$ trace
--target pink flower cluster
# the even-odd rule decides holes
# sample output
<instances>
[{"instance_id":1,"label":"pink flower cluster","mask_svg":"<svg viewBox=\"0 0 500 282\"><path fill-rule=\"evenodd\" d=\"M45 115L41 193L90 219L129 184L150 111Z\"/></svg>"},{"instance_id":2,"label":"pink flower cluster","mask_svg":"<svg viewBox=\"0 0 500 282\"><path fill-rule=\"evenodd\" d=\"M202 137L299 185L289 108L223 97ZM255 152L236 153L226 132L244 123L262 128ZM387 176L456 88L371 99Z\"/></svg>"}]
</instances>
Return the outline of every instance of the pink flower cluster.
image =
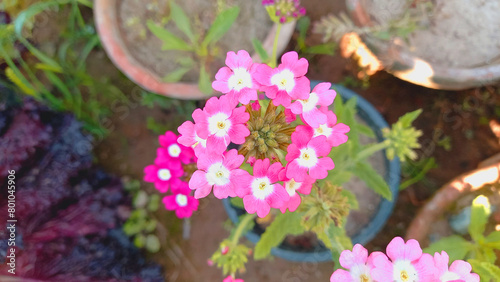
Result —
<instances>
[{"instance_id":1,"label":"pink flower cluster","mask_svg":"<svg viewBox=\"0 0 500 282\"><path fill-rule=\"evenodd\" d=\"M144 168L144 181L154 183L156 189L162 193L166 193L170 190L172 194L165 196L162 200L167 210L175 210L177 217L181 218L190 217L193 211L197 210L199 203L197 199L190 195L191 191L186 181L187 173L185 167L196 162L196 158L192 148L181 145L177 142L178 136L174 133L170 131L159 137L159 142L161 147L157 149L157 156L153 164L149 165Z\"/></svg>"},{"instance_id":2,"label":"pink flower cluster","mask_svg":"<svg viewBox=\"0 0 500 282\"><path fill-rule=\"evenodd\" d=\"M300 5L300 0L263 0L261 5L268 6L274 6L276 10L275 16L279 18L280 23L284 23L291 19L296 19L306 14L306 9Z\"/></svg>"},{"instance_id":3,"label":"pink flower cluster","mask_svg":"<svg viewBox=\"0 0 500 282\"><path fill-rule=\"evenodd\" d=\"M423 253L418 241L411 239L406 242L400 237L395 237L388 245L386 251L387 255L381 252L374 252L369 255L367 250L362 246L358 244L354 246L352 251L345 250L341 253L340 260L340 265L347 270L339 269L332 274L330 281L335 282L340 281L344 282L365 281L387 282L440 281L471 282L480 282L479 274L471 273L472 268L470 264L461 260L456 260L449 267L449 257L446 252L436 253L432 256L428 254Z\"/></svg>"},{"instance_id":4,"label":"pink flower cluster","mask_svg":"<svg viewBox=\"0 0 500 282\"><path fill-rule=\"evenodd\" d=\"M197 159L197 168L189 182L189 187L195 191L195 198L206 197L212 190L217 198L236 197L242 198L247 212L256 213L260 217L266 216L272 208L294 211L301 202L298 192L309 195L312 185L316 179L323 179L334 166L332 159L328 157L333 146L337 146L347 141L348 126L337 122L335 114L328 109L336 95L330 83L320 83L311 92L310 81L305 77L308 67L308 60L298 58L297 52L288 52L282 56L280 65L274 69L264 64L254 63L247 51L241 50L236 53L228 52L226 60L226 66L218 71L212 85L214 89L225 94L219 98L215 97L210 98L203 109L196 109L192 115L194 122L186 121L177 129L181 135L178 139L179 144L193 148ZM295 126L295 131L291 135L291 142L282 148L282 159L256 159L252 157L246 159L253 167L253 174L241 168L246 158L235 149L227 149L231 143L238 145L244 144L251 134L257 134L254 128L250 130L250 115L245 105L254 110L260 109L260 103L264 97L261 92L276 106L286 114L286 123Z\"/></svg>"}]
</instances>

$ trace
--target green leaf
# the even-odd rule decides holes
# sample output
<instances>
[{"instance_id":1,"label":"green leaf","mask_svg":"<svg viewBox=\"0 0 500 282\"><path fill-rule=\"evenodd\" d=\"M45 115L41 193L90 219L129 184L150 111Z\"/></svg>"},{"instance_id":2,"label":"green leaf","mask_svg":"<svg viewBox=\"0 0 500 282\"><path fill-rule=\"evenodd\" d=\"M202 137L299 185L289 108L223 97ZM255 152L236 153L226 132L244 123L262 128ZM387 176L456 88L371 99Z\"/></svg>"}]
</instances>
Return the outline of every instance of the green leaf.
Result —
<instances>
[{"instance_id":1,"label":"green leaf","mask_svg":"<svg viewBox=\"0 0 500 282\"><path fill-rule=\"evenodd\" d=\"M374 131L368 126L362 124L356 123L358 124L353 124L355 125L351 127L352 129L350 130L355 130L360 133L370 138L376 138Z\"/></svg>"},{"instance_id":2,"label":"green leaf","mask_svg":"<svg viewBox=\"0 0 500 282\"><path fill-rule=\"evenodd\" d=\"M485 245L488 247L496 249L500 249L500 231L493 231L487 236L486 237L484 241Z\"/></svg>"},{"instance_id":3,"label":"green leaf","mask_svg":"<svg viewBox=\"0 0 500 282\"><path fill-rule=\"evenodd\" d=\"M366 183L368 187L386 199L390 201L392 200L392 193L388 185L383 178L383 177L378 174L368 163L364 162L357 162L355 165L354 174Z\"/></svg>"},{"instance_id":4,"label":"green leaf","mask_svg":"<svg viewBox=\"0 0 500 282\"><path fill-rule=\"evenodd\" d=\"M494 264L474 259L473 259L466 260L471 264L472 268L472 272L476 273L481 277L481 281L500 281L500 268Z\"/></svg>"},{"instance_id":5,"label":"green leaf","mask_svg":"<svg viewBox=\"0 0 500 282\"><path fill-rule=\"evenodd\" d=\"M145 246L146 242L146 237L142 234L137 235L134 239L134 245L139 248L143 248Z\"/></svg>"},{"instance_id":6,"label":"green leaf","mask_svg":"<svg viewBox=\"0 0 500 282\"><path fill-rule=\"evenodd\" d=\"M407 113L399 118L398 122L401 122L404 128L405 127L410 127L414 120L422 113L422 109L420 109Z\"/></svg>"},{"instance_id":7,"label":"green leaf","mask_svg":"<svg viewBox=\"0 0 500 282\"><path fill-rule=\"evenodd\" d=\"M474 199L471 209L471 220L468 229L470 235L475 241L479 241L485 236L483 236L488 218L491 213L491 207L487 197L480 195Z\"/></svg>"},{"instance_id":8,"label":"green leaf","mask_svg":"<svg viewBox=\"0 0 500 282\"><path fill-rule=\"evenodd\" d=\"M200 75L198 84L200 91L206 94L211 94L213 91L212 87L212 83L209 77L209 75L204 66L203 64L200 69Z\"/></svg>"},{"instance_id":9,"label":"green leaf","mask_svg":"<svg viewBox=\"0 0 500 282\"><path fill-rule=\"evenodd\" d=\"M160 243L160 242L157 236L153 234L149 234L146 238L145 242L145 246L148 251L152 253L155 253L159 251L161 246Z\"/></svg>"},{"instance_id":10,"label":"green leaf","mask_svg":"<svg viewBox=\"0 0 500 282\"><path fill-rule=\"evenodd\" d=\"M345 228L336 226L332 224L323 232L316 232L316 234L320 240L324 243L326 247L330 249L332 253L332 259L334 260L336 269L339 268L339 261L340 255L343 250L352 250L353 246L352 245L351 239L347 236L345 232Z\"/></svg>"},{"instance_id":11,"label":"green leaf","mask_svg":"<svg viewBox=\"0 0 500 282\"><path fill-rule=\"evenodd\" d=\"M230 198L230 201L231 205L235 206L235 207L243 209L244 207L243 199L238 197L232 197L234 198Z\"/></svg>"},{"instance_id":12,"label":"green leaf","mask_svg":"<svg viewBox=\"0 0 500 282\"><path fill-rule=\"evenodd\" d=\"M158 208L159 206L160 198L158 194L154 194L150 196L149 202L147 206L147 210L153 212L155 212Z\"/></svg>"},{"instance_id":13,"label":"green leaf","mask_svg":"<svg viewBox=\"0 0 500 282\"><path fill-rule=\"evenodd\" d=\"M162 50L171 50L188 51L192 50L192 47L182 39L178 37L169 31L156 24L152 20L148 20L147 23L149 30L163 42Z\"/></svg>"},{"instance_id":14,"label":"green leaf","mask_svg":"<svg viewBox=\"0 0 500 282\"><path fill-rule=\"evenodd\" d=\"M9 80L15 84L21 91L28 95L29 95L39 99L38 94L31 84L26 79L19 71L20 70L14 70L8 66L5 70L5 74Z\"/></svg>"},{"instance_id":15,"label":"green leaf","mask_svg":"<svg viewBox=\"0 0 500 282\"><path fill-rule=\"evenodd\" d=\"M171 12L171 16L173 20L179 29L186 34L186 35L192 43L195 43L196 39L194 34L191 28L190 21L190 20L182 8L173 1L170 1Z\"/></svg>"},{"instance_id":16,"label":"green leaf","mask_svg":"<svg viewBox=\"0 0 500 282\"><path fill-rule=\"evenodd\" d=\"M259 56L262 62L266 62L269 58L269 56L267 52L263 46L261 41L257 39L253 39L252 42L252 44L255 50Z\"/></svg>"},{"instance_id":17,"label":"green leaf","mask_svg":"<svg viewBox=\"0 0 500 282\"><path fill-rule=\"evenodd\" d=\"M141 232L142 230L142 228L134 222L132 221L127 221L123 226L123 230L126 235L128 236L132 236Z\"/></svg>"},{"instance_id":18,"label":"green leaf","mask_svg":"<svg viewBox=\"0 0 500 282\"><path fill-rule=\"evenodd\" d=\"M329 182L332 184L340 186L350 180L352 176L352 173L348 171L344 170L332 170L324 180ZM337 168L337 162L335 162Z\"/></svg>"},{"instance_id":19,"label":"green leaf","mask_svg":"<svg viewBox=\"0 0 500 282\"><path fill-rule=\"evenodd\" d=\"M343 189L341 192L342 195L348 199L348 203L350 204L350 209L353 210L358 210L359 208L359 204L357 200L356 195L352 192L348 190Z\"/></svg>"},{"instance_id":20,"label":"green leaf","mask_svg":"<svg viewBox=\"0 0 500 282\"><path fill-rule=\"evenodd\" d=\"M296 26L299 32L299 35L297 39L297 43L299 47L301 50L305 48L306 47L305 42L306 34L308 29L310 25L310 18L306 16L301 18L297 21Z\"/></svg>"},{"instance_id":21,"label":"green leaf","mask_svg":"<svg viewBox=\"0 0 500 282\"><path fill-rule=\"evenodd\" d=\"M305 52L310 54L327 55L334 55L337 48L337 44L333 43L323 43L325 44L320 44L312 46L306 48Z\"/></svg>"},{"instance_id":22,"label":"green leaf","mask_svg":"<svg viewBox=\"0 0 500 282\"><path fill-rule=\"evenodd\" d=\"M473 249L475 246L460 236L456 235L453 235L448 237L443 238L438 241L433 243L428 247L423 250L424 252L432 255L436 252L446 251L450 257L450 261L458 260L462 260L466 257L467 253Z\"/></svg>"},{"instance_id":23,"label":"green leaf","mask_svg":"<svg viewBox=\"0 0 500 282\"><path fill-rule=\"evenodd\" d=\"M152 232L156 229L157 224L157 220L153 219L151 219L147 221L144 227L144 231L147 233Z\"/></svg>"},{"instance_id":24,"label":"green leaf","mask_svg":"<svg viewBox=\"0 0 500 282\"><path fill-rule=\"evenodd\" d=\"M202 42L202 46L208 46L209 44L217 42L231 27L234 22L238 16L240 11L239 7L235 6L227 9L223 11L218 15L209 29L206 36Z\"/></svg>"},{"instance_id":25,"label":"green leaf","mask_svg":"<svg viewBox=\"0 0 500 282\"><path fill-rule=\"evenodd\" d=\"M283 214L278 214L272 223L268 226L255 246L254 259L257 260L265 258L271 253L271 249L279 245L289 233L291 235L296 235L300 234L304 232L304 228L301 224L301 217L300 213L296 212L287 212Z\"/></svg>"},{"instance_id":26,"label":"green leaf","mask_svg":"<svg viewBox=\"0 0 500 282\"><path fill-rule=\"evenodd\" d=\"M191 68L188 68L180 67L175 70L169 73L162 78L162 81L170 83L172 83L180 81L182 78Z\"/></svg>"}]
</instances>

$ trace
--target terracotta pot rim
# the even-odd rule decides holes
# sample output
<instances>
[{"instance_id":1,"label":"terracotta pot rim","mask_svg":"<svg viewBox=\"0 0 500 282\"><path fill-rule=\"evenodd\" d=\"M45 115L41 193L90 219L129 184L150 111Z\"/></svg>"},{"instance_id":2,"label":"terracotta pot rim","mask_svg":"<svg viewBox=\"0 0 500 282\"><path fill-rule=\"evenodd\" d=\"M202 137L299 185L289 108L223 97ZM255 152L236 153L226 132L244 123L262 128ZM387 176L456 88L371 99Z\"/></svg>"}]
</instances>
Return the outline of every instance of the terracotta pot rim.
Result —
<instances>
[{"instance_id":1,"label":"terracotta pot rim","mask_svg":"<svg viewBox=\"0 0 500 282\"><path fill-rule=\"evenodd\" d=\"M475 67L458 67L446 66L429 62L415 55L407 50L403 47L390 42L379 39L369 35L360 36L367 46L378 58L386 71L401 79L430 88L450 90L459 90L477 87L500 82L500 64L485 64ZM349 10L352 19L360 26L372 26L374 23L367 12L364 8L362 0L346 0L346 4Z\"/></svg>"},{"instance_id":2,"label":"terracotta pot rim","mask_svg":"<svg viewBox=\"0 0 500 282\"><path fill-rule=\"evenodd\" d=\"M127 77L146 90L169 97L181 99L204 99L216 94L215 90L212 94L202 93L199 89L197 83L185 83L181 82L175 83L169 83L163 82L159 76L145 67L136 59L132 56L126 47L120 35L118 24L117 14L115 9L117 0L94 0L94 6L95 22L97 30L103 46L110 59ZM290 39L295 26L295 22L291 22L282 26L280 37ZM277 28L277 24L274 24L263 43L264 47L268 50L272 49L274 34ZM278 54L283 51L288 41L281 40L278 49ZM259 57L254 55L254 61Z\"/></svg>"},{"instance_id":3,"label":"terracotta pot rim","mask_svg":"<svg viewBox=\"0 0 500 282\"><path fill-rule=\"evenodd\" d=\"M406 233L406 239L414 239L420 242L426 241L426 237L429 232L431 225L437 217L438 218L457 200L464 195L478 190L486 185L495 183L500 181L500 160L496 162L465 173L458 176L440 188L436 193L419 211L416 216L412 221ZM496 158L497 156L492 157Z\"/></svg>"}]
</instances>

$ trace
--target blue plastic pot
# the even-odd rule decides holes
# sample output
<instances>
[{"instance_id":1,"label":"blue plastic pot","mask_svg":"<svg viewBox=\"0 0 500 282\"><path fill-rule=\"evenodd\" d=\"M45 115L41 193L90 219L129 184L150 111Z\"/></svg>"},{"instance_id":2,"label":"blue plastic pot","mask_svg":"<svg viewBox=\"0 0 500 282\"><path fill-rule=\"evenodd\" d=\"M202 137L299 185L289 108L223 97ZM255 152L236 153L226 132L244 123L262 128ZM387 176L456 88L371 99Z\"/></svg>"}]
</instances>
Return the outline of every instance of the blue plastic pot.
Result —
<instances>
[{"instance_id":1,"label":"blue plastic pot","mask_svg":"<svg viewBox=\"0 0 500 282\"><path fill-rule=\"evenodd\" d=\"M393 202L382 198L377 210L369 223L365 226L356 234L351 237L353 244L358 243L364 245L374 238L382 228L391 214L399 192L400 172L400 163L398 158L390 161L385 157L386 172L385 179L391 189L393 197ZM332 88L336 90L337 94L341 96L343 100L347 100L353 97L357 97L357 115L361 118L372 128L379 142L383 140L382 129L388 127L387 123L376 109L366 100L354 92L340 85L333 85ZM283 243L271 251L272 255L291 261L306 262L315 262L332 261L332 256L330 250L321 244L312 249L304 250L299 250ZM224 199L223 202L226 212L233 223L237 224L239 220L238 217L246 212L231 205L229 199ZM257 226L246 234L247 239L254 243L258 242L263 231ZM317 85L321 81L311 81L311 88Z\"/></svg>"}]
</instances>

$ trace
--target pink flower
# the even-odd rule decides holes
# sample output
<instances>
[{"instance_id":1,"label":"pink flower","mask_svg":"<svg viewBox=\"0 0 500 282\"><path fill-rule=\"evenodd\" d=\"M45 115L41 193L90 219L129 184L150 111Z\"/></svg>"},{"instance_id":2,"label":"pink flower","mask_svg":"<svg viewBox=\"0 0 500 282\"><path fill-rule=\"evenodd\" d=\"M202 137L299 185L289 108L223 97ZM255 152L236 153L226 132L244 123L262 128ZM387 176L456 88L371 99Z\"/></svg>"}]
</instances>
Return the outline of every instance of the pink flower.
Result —
<instances>
[{"instance_id":1,"label":"pink flower","mask_svg":"<svg viewBox=\"0 0 500 282\"><path fill-rule=\"evenodd\" d=\"M373 279L379 282L391 282L395 281L399 282L416 281L432 281L436 271L433 258L428 254L423 254L418 241L411 239L406 242L400 237L395 237L388 245L386 250L387 256L383 255L374 256L373 263L374 267L371 272Z\"/></svg>"},{"instance_id":2,"label":"pink flower","mask_svg":"<svg viewBox=\"0 0 500 282\"><path fill-rule=\"evenodd\" d=\"M262 160L258 158L253 167L253 173L254 175L250 183L245 186L239 186L243 188L238 190L238 196L242 197L245 209L248 213L252 214L256 212L259 217L265 217L270 212L270 208L281 208L284 203L289 200L289 196L284 187L278 183L278 174L283 169L281 163L277 162L270 165L270 160L266 159Z\"/></svg>"},{"instance_id":3,"label":"pink flower","mask_svg":"<svg viewBox=\"0 0 500 282\"><path fill-rule=\"evenodd\" d=\"M157 153L158 157L163 158L171 158L179 161L185 164L191 163L194 155L192 148L181 145L177 142L178 137L175 133L171 131L167 131L164 135L159 136L159 142L162 147L157 149Z\"/></svg>"},{"instance_id":4,"label":"pink flower","mask_svg":"<svg viewBox=\"0 0 500 282\"><path fill-rule=\"evenodd\" d=\"M364 282L373 281L370 272L373 266L372 263L374 257L383 253L376 252L368 256L368 252L361 244L356 244L353 248L352 252L348 250L345 250L341 253L339 261L341 266L349 271L341 269L336 270L331 276L330 281L333 282L356 282L360 281Z\"/></svg>"},{"instance_id":5,"label":"pink flower","mask_svg":"<svg viewBox=\"0 0 500 282\"><path fill-rule=\"evenodd\" d=\"M216 80L212 83L212 87L216 90L228 95L230 99L232 99L246 105L252 100L257 100L257 89L258 87L255 80L252 75L255 70L251 56L244 50L240 50L237 54L231 51L227 53L226 61L225 62L228 67L222 67L215 76Z\"/></svg>"},{"instance_id":6,"label":"pink flower","mask_svg":"<svg viewBox=\"0 0 500 282\"><path fill-rule=\"evenodd\" d=\"M314 137L320 136L322 135L327 137L327 141L329 142L331 146L335 147L340 145L344 143L349 139L346 133L350 131L350 127L342 123L337 123L337 118L335 114L326 107L321 107L320 110L322 112L327 116L327 122L319 125L319 127L313 129L314 131Z\"/></svg>"},{"instance_id":7,"label":"pink flower","mask_svg":"<svg viewBox=\"0 0 500 282\"><path fill-rule=\"evenodd\" d=\"M449 258L448 254L443 250L440 255L437 251L434 255L434 262L437 269L435 279L438 281L458 281L458 280L466 282L479 282L480 278L478 274L471 273L472 268L470 264L462 260L457 260L452 263L448 268Z\"/></svg>"},{"instance_id":8,"label":"pink flower","mask_svg":"<svg viewBox=\"0 0 500 282\"><path fill-rule=\"evenodd\" d=\"M154 165L149 165L144 168L144 181L154 183L157 190L163 193L167 192L170 186L174 190L181 182L179 178L184 174L183 167L182 169L181 163L176 160L170 159L157 159Z\"/></svg>"},{"instance_id":9,"label":"pink flower","mask_svg":"<svg viewBox=\"0 0 500 282\"><path fill-rule=\"evenodd\" d=\"M286 160L289 162L286 169L286 178L293 179L297 182L303 182L308 175L315 179L324 179L328 174L328 170L334 169L334 164L331 158L327 157L331 150L331 147L324 136L313 137L313 133L310 127L298 127L291 137L293 143L288 146Z\"/></svg>"},{"instance_id":10,"label":"pink flower","mask_svg":"<svg viewBox=\"0 0 500 282\"><path fill-rule=\"evenodd\" d=\"M193 112L193 117L195 121L195 126L196 132L200 138L207 140L206 148L221 153L226 150L227 146L230 142L237 144L243 144L245 141L245 137L251 134L245 124L249 120L250 116L245 110L245 107L241 107L235 108L237 102L231 101L225 94L219 98L213 97L208 100L203 111L198 109Z\"/></svg>"},{"instance_id":11,"label":"pink flower","mask_svg":"<svg viewBox=\"0 0 500 282\"><path fill-rule=\"evenodd\" d=\"M247 186L250 180L250 175L245 170L239 169L244 160L244 156L238 154L236 149L233 149L222 154L214 152L204 153L199 156L197 164L198 170L194 172L189 182L189 187L194 190L196 190L194 195L197 199L205 197L209 194L213 186L214 195L219 199L236 196L236 190L238 186Z\"/></svg>"},{"instance_id":12,"label":"pink flower","mask_svg":"<svg viewBox=\"0 0 500 282\"><path fill-rule=\"evenodd\" d=\"M177 140L179 144L189 147L193 148L196 156L206 151L206 139L200 138L196 132L194 124L190 121L187 121L177 128L180 135Z\"/></svg>"},{"instance_id":13,"label":"pink flower","mask_svg":"<svg viewBox=\"0 0 500 282\"><path fill-rule=\"evenodd\" d=\"M313 185L316 180L308 176L306 178L303 182L296 182L295 180L286 178L286 170L282 170L279 175L279 179L283 182L285 189L290 197L290 199L286 202L284 204L280 209L282 213L285 213L287 209L291 212L293 212L297 209L301 202L301 198L297 191L304 195L310 194Z\"/></svg>"},{"instance_id":14,"label":"pink flower","mask_svg":"<svg viewBox=\"0 0 500 282\"><path fill-rule=\"evenodd\" d=\"M335 90L330 89L331 84L326 82L324 83L319 83L312 91L307 99L300 99L296 101L290 105L290 110L295 114L301 114L302 120L309 125L314 128L316 128L323 124L327 122L327 117L325 113L320 111L317 106L328 106L332 104L336 94Z\"/></svg>"},{"instance_id":15,"label":"pink flower","mask_svg":"<svg viewBox=\"0 0 500 282\"><path fill-rule=\"evenodd\" d=\"M199 201L193 197L189 195L191 191L188 186L186 182L181 182L181 183L176 191L173 195L169 195L163 198L162 202L163 202L167 210L175 210L176 216L179 218L183 218L190 217L193 212L197 210L199 205Z\"/></svg>"},{"instance_id":16,"label":"pink flower","mask_svg":"<svg viewBox=\"0 0 500 282\"><path fill-rule=\"evenodd\" d=\"M242 279L236 279L234 278L230 275L226 277L223 281L224 282L244 282L244 280Z\"/></svg>"},{"instance_id":17,"label":"pink flower","mask_svg":"<svg viewBox=\"0 0 500 282\"><path fill-rule=\"evenodd\" d=\"M298 59L298 54L292 51L284 54L281 58L282 62L278 67L274 69L264 64L259 64L255 72L255 78L261 85L260 90L264 91L267 97L273 100L273 104L277 106L282 105L286 107L290 106L292 99L308 99L310 88L310 81L305 77L308 67L308 62L305 58Z\"/></svg>"}]
</instances>

